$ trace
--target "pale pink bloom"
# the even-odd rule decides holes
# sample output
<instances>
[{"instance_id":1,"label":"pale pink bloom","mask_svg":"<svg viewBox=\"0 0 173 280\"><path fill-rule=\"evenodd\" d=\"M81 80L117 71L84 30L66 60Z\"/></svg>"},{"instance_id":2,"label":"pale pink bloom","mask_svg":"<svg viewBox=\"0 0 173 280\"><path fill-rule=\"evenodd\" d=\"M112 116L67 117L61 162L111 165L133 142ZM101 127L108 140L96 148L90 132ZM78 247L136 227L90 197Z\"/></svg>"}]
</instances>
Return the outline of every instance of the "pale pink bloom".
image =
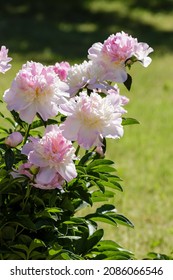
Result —
<instances>
[{"instance_id":1,"label":"pale pink bloom","mask_svg":"<svg viewBox=\"0 0 173 280\"><path fill-rule=\"evenodd\" d=\"M59 110L59 105L66 102L66 97L69 97L69 94L67 93L68 87L66 83L61 81L57 75L54 71L51 66L49 67L44 66L40 63L32 62L27 62L17 74L15 79L13 81L10 89L6 90L4 94L4 100L7 104L7 108L11 111L14 110L18 112L21 119L28 123L32 123L34 118L37 113L41 116L44 121L46 121L50 118L56 116Z\"/></svg>"},{"instance_id":2,"label":"pale pink bloom","mask_svg":"<svg viewBox=\"0 0 173 280\"><path fill-rule=\"evenodd\" d=\"M60 174L56 173L54 177L49 183L45 183L45 181L40 180L37 178L36 177L35 183L32 184L34 187L42 189L54 189L59 188L57 189L62 189L62 187L65 181Z\"/></svg>"},{"instance_id":3,"label":"pale pink bloom","mask_svg":"<svg viewBox=\"0 0 173 280\"><path fill-rule=\"evenodd\" d=\"M103 44L101 43L95 43L88 51L89 54L88 57L91 61L92 60L98 68L101 64L105 71L105 77L104 75L105 80L113 81L118 82L124 82L127 78L127 74L125 66L128 60L132 59L131 64L135 61L139 60L145 67L149 65L152 59L148 57L148 54L154 50L144 43L138 43L137 39L123 32L119 32L109 36L107 40L105 40Z\"/></svg>"},{"instance_id":4,"label":"pale pink bloom","mask_svg":"<svg viewBox=\"0 0 173 280\"><path fill-rule=\"evenodd\" d=\"M14 132L12 133L6 138L4 142L5 142L5 144L11 147L15 147L20 144L23 140L23 137L21 133L19 132Z\"/></svg>"},{"instance_id":5,"label":"pale pink bloom","mask_svg":"<svg viewBox=\"0 0 173 280\"><path fill-rule=\"evenodd\" d=\"M71 97L75 95L79 91L85 87L92 90L95 89L100 89L103 93L103 91L111 88L111 86L105 81L107 76L105 74L105 69L100 63L99 68L97 64L92 61L84 61L83 63L72 66L68 73L67 80L67 82L69 86L69 92L71 96Z\"/></svg>"},{"instance_id":6,"label":"pale pink bloom","mask_svg":"<svg viewBox=\"0 0 173 280\"><path fill-rule=\"evenodd\" d=\"M89 149L93 146L102 146L103 137L112 138L116 139L123 136L122 115L120 108L119 102L117 102L117 98L116 94L109 94L103 98L97 93L93 92L88 96L86 91L84 91L77 96L70 99L68 103L61 105L61 113L67 116L66 120L61 126L63 133L64 137L72 141L77 141L79 145L85 149Z\"/></svg>"},{"instance_id":7,"label":"pale pink bloom","mask_svg":"<svg viewBox=\"0 0 173 280\"><path fill-rule=\"evenodd\" d=\"M75 158L75 150L71 142L64 138L60 129L57 125L51 125L46 128L44 136L40 139L38 138L30 137L30 142L24 145L23 150L22 148L22 153L28 156L28 161L38 167L39 167L39 171L36 176L36 181L40 184L50 184L55 177L57 173L65 180L68 182L77 176L76 170L73 161Z\"/></svg>"},{"instance_id":8,"label":"pale pink bloom","mask_svg":"<svg viewBox=\"0 0 173 280\"><path fill-rule=\"evenodd\" d=\"M62 62L60 63L56 63L53 67L54 70L57 75L59 76L60 80L65 81L66 81L66 80L68 73L68 72L70 68L70 64L67 62Z\"/></svg>"},{"instance_id":9,"label":"pale pink bloom","mask_svg":"<svg viewBox=\"0 0 173 280\"><path fill-rule=\"evenodd\" d=\"M7 50L5 46L1 46L0 53L0 71L1 73L5 73L7 71L11 68L11 64L8 63L13 59L9 57L8 56L8 48Z\"/></svg>"}]
</instances>

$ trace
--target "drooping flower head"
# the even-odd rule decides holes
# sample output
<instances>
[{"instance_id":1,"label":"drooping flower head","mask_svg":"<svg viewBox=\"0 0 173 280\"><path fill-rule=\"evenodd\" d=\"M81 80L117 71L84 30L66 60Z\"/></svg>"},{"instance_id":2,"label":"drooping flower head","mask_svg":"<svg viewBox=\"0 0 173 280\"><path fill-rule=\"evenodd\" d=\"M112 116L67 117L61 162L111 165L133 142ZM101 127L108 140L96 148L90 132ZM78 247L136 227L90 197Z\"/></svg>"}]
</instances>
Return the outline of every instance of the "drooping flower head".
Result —
<instances>
[{"instance_id":1,"label":"drooping flower head","mask_svg":"<svg viewBox=\"0 0 173 280\"><path fill-rule=\"evenodd\" d=\"M12 83L11 88L5 91L4 96L4 100L7 104L7 108L11 111L14 110L18 112L21 119L28 123L32 123L34 118L37 113L41 116L44 121L48 120L48 118L56 116L59 110L59 105L66 101L66 99L69 95L66 91L69 89L66 83L61 81L57 75L54 71L51 66L44 66L40 63L32 62L27 62L17 74L15 78Z\"/></svg>"},{"instance_id":2,"label":"drooping flower head","mask_svg":"<svg viewBox=\"0 0 173 280\"><path fill-rule=\"evenodd\" d=\"M8 48L7 50L5 46L2 46L0 50L0 72L4 74L7 71L11 68L11 64L8 63L13 59L9 57L8 56Z\"/></svg>"},{"instance_id":3,"label":"drooping flower head","mask_svg":"<svg viewBox=\"0 0 173 280\"><path fill-rule=\"evenodd\" d=\"M50 185L54 186L61 183L59 182L64 182L64 180L68 182L77 176L76 170L73 161L75 158L75 150L71 142L64 138L60 129L57 125L51 125L46 128L44 136L41 139L39 138L30 137L30 142L24 145L23 150L22 148L22 153L28 156L28 162L39 168L39 171L36 176L36 184L41 185L50 186Z\"/></svg>"},{"instance_id":4,"label":"drooping flower head","mask_svg":"<svg viewBox=\"0 0 173 280\"><path fill-rule=\"evenodd\" d=\"M103 137L112 138L116 139L123 136L122 115L126 111L122 108L123 104L121 97L117 94L109 94L103 98L96 92L92 92L89 97L86 91L84 91L77 96L70 99L68 103L61 105L60 112L67 116L67 118L61 126L63 131L63 135L68 139L72 141L77 141L79 145L85 149L89 149L93 146L102 146Z\"/></svg>"},{"instance_id":5,"label":"drooping flower head","mask_svg":"<svg viewBox=\"0 0 173 280\"><path fill-rule=\"evenodd\" d=\"M135 61L140 61L145 68L150 64L151 60L147 55L153 51L153 49L149 47L147 43L138 43L137 39L123 32L118 32L118 33L111 35L105 40L103 44L101 43L96 43L89 49L88 54L89 52L88 58L93 61L98 65L96 66L102 65L105 70L105 76L107 80L118 82L123 82L127 79L127 75L125 65L126 67L126 61L132 59L131 64Z\"/></svg>"}]
</instances>

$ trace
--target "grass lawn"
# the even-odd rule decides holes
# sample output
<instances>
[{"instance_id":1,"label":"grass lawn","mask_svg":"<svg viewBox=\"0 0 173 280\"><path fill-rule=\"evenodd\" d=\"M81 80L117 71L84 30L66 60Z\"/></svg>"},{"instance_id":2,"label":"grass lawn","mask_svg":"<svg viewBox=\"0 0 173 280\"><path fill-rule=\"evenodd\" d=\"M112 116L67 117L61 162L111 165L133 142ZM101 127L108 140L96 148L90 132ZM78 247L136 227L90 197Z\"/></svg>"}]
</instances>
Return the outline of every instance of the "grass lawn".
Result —
<instances>
[{"instance_id":1,"label":"grass lawn","mask_svg":"<svg viewBox=\"0 0 173 280\"><path fill-rule=\"evenodd\" d=\"M140 125L126 126L124 137L118 141L109 141L107 157L115 161L118 173L123 180L124 193L118 194L116 201L110 201L117 206L118 211L128 217L135 225L135 229L129 229L122 226L118 228L106 227L106 238L113 239L124 247L134 252L137 258L142 258L150 251L170 254L173 249L173 217L172 213L173 197L173 150L172 146L173 140L173 112L172 108L173 100L173 69L172 65L173 55L172 49L173 43L172 29L173 23L173 10L170 9L171 1L147 1L124 0L126 1L111 1L91 0L82 2L85 4L81 7L81 13L74 10L74 15L70 14L68 10L63 10L64 14L57 10L57 18L46 18L46 14L38 12L31 16L24 17L29 4L22 6L14 14L10 14L10 5L4 4L8 17L3 17L0 26L1 37L0 45L5 44L10 50L10 54L13 58L12 68L5 76L1 75L1 94L9 86L16 73L27 60L34 60L46 63L52 63L62 60L67 60L73 63L86 60L87 50L94 42L106 39L110 34L123 30L143 41L147 42L156 51L152 54L153 62L146 70L139 64L134 65L130 71L133 78L132 90L128 92L122 85L121 94L130 97L130 102L127 106L128 117L133 117L140 121ZM13 26L14 30L10 30L8 23ZM0 111L5 112L3 105ZM12 6L14 1L9 1Z\"/></svg>"}]
</instances>

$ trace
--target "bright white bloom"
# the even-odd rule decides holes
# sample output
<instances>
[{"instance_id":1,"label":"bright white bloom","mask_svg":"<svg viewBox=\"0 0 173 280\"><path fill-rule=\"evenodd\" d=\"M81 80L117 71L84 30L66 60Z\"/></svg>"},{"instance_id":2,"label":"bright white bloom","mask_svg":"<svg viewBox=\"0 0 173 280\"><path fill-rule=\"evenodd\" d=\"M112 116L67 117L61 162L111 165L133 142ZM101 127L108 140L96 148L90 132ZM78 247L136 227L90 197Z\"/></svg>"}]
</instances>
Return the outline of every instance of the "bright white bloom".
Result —
<instances>
[{"instance_id":1,"label":"bright white bloom","mask_svg":"<svg viewBox=\"0 0 173 280\"><path fill-rule=\"evenodd\" d=\"M39 168L39 171L36 176L36 183L42 185L46 185L48 186L57 184L57 182L64 180L68 182L77 176L75 165L73 161L75 158L75 150L71 142L64 138L60 129L57 125L51 125L46 128L44 136L41 139L39 138L30 137L30 142L24 145L23 150L22 148L22 153L28 156L28 162Z\"/></svg>"},{"instance_id":2,"label":"bright white bloom","mask_svg":"<svg viewBox=\"0 0 173 280\"><path fill-rule=\"evenodd\" d=\"M18 112L21 119L28 123L32 123L34 118L37 113L46 121L50 118L56 116L59 110L59 105L65 102L67 97L70 95L67 93L68 87L66 83L60 80L58 76L53 69L53 67L48 67L44 66L40 63L32 62L27 62L27 64L24 64L21 70L17 73L16 77L13 81L10 89L6 90L4 94L4 100L7 104L7 108L11 111L14 110Z\"/></svg>"},{"instance_id":3,"label":"bright white bloom","mask_svg":"<svg viewBox=\"0 0 173 280\"><path fill-rule=\"evenodd\" d=\"M79 145L85 149L89 149L93 146L102 146L103 137L112 138L116 139L123 136L122 115L124 111L122 107L123 103L121 97L117 94L109 94L103 98L97 93L93 92L88 96L86 91L84 91L78 95L80 96L73 97L67 103L60 106L61 107L60 112L67 116L67 118L61 126L62 131L64 136L68 139L73 141L77 141Z\"/></svg>"}]
</instances>

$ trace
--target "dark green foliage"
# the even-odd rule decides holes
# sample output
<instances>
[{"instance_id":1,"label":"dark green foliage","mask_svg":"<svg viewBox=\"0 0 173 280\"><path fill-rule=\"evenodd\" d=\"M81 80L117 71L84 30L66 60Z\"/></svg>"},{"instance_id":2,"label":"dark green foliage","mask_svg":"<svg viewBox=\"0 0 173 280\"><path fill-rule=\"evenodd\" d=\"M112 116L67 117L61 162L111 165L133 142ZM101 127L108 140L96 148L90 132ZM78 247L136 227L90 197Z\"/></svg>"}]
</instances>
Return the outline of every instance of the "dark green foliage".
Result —
<instances>
[{"instance_id":1,"label":"dark green foliage","mask_svg":"<svg viewBox=\"0 0 173 280\"><path fill-rule=\"evenodd\" d=\"M78 176L70 182L64 186L63 191L58 189L52 190L47 190L37 189L32 186L32 182L28 177L24 176L13 178L11 175L11 170L27 160L21 153L19 148L10 148L4 144L4 138L11 132L11 128L8 129L0 128L5 137L1 140L0 147L0 211L0 258L8 260L13 259L25 260L44 259L130 259L134 256L114 242L104 240L104 231L98 225L99 221L112 225L116 228L118 224L134 227L133 225L127 218L122 215L117 213L115 206L109 203L109 199L115 196L117 191L122 191L121 179L117 176L113 161L102 157L95 151L88 151L80 159L75 161ZM13 119L8 118L7 120L11 127L21 132L24 136L24 142L29 135L33 135L45 124L40 120L35 121L32 125L28 126L25 122L21 121L17 113L12 112ZM98 202L105 202L92 213L82 216L77 211L88 206L92 206ZM49 120L46 124L50 124L57 123L57 120ZM106 149L106 142L104 139L105 151ZM4 115L0 116L4 119Z\"/></svg>"}]
</instances>

